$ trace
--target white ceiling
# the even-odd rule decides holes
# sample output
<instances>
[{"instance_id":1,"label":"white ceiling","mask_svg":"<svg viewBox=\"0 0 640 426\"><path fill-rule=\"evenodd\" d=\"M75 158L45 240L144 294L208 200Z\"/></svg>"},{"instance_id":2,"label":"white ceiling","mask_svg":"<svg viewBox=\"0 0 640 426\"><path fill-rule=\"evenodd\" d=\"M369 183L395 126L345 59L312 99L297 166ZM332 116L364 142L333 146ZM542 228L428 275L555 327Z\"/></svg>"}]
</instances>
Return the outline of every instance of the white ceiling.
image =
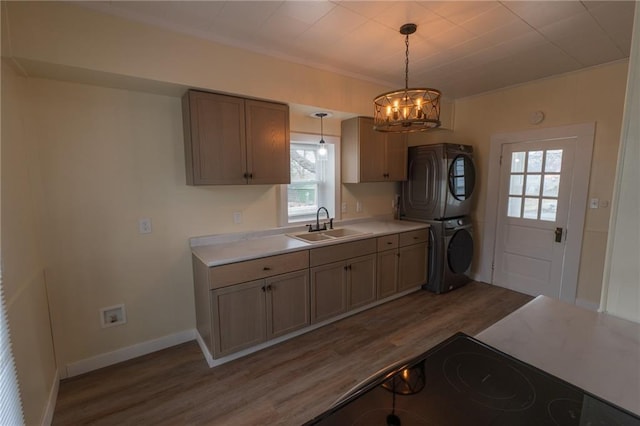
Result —
<instances>
[{"instance_id":1,"label":"white ceiling","mask_svg":"<svg viewBox=\"0 0 640 426\"><path fill-rule=\"evenodd\" d=\"M629 57L635 1L341 1L310 0L302 1L125 1L81 2L83 6L257 52L396 87L404 87L405 45L398 28L405 23L417 23L417 32L410 36L409 86L438 88L446 98L459 98L507 86Z\"/></svg>"}]
</instances>

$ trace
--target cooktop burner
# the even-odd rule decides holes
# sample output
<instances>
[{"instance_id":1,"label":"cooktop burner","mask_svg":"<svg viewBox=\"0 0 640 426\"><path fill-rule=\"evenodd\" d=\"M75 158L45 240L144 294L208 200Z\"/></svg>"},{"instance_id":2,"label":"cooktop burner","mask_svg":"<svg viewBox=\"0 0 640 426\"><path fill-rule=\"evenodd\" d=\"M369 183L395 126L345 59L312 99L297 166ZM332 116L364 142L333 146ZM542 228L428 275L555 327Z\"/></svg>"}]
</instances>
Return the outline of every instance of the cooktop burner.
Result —
<instances>
[{"instance_id":1,"label":"cooktop burner","mask_svg":"<svg viewBox=\"0 0 640 426\"><path fill-rule=\"evenodd\" d=\"M488 408L509 411L519 411L528 409L535 401L535 390L529 380L520 372L503 359L488 356L484 354L469 352L455 354L445 359L443 368L446 379L460 394L461 398L466 398L476 402Z\"/></svg>"},{"instance_id":2,"label":"cooktop burner","mask_svg":"<svg viewBox=\"0 0 640 426\"><path fill-rule=\"evenodd\" d=\"M522 426L625 425L640 426L640 418L551 375L509 356L462 333L458 333L430 350L412 360L393 367L365 383L336 405L306 425L367 425L410 426L415 425L454 426L461 425Z\"/></svg>"}]
</instances>

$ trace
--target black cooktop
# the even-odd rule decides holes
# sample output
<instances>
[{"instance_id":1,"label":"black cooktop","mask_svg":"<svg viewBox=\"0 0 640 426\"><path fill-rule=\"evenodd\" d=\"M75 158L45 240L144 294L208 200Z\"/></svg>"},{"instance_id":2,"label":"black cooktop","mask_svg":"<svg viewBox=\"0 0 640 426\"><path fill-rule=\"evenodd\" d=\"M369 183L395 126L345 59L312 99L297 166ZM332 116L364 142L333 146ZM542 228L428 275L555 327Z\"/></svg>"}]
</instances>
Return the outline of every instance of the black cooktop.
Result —
<instances>
[{"instance_id":1,"label":"black cooktop","mask_svg":"<svg viewBox=\"0 0 640 426\"><path fill-rule=\"evenodd\" d=\"M543 371L518 360L462 333L458 333L413 360L391 368L365 383L336 405L306 424L313 425L411 426L416 425L451 426L484 425L499 426L532 425L585 426L640 425L639 417Z\"/></svg>"}]
</instances>

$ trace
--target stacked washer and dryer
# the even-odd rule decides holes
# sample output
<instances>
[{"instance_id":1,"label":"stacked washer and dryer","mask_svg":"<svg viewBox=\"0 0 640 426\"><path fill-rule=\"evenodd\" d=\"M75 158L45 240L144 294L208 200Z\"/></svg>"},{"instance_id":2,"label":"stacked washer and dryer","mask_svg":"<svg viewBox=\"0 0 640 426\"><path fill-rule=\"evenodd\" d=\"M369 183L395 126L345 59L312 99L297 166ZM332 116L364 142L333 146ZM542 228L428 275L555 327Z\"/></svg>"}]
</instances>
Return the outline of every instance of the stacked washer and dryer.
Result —
<instances>
[{"instance_id":1,"label":"stacked washer and dryer","mask_svg":"<svg viewBox=\"0 0 640 426\"><path fill-rule=\"evenodd\" d=\"M402 183L401 208L401 219L425 222L430 225L429 260L428 282L422 287L439 294L461 286L470 281L469 274L473 256L473 237L471 220L469 216L471 209L471 199L475 185L475 170L473 158L473 149L470 145L448 144L439 144L409 147L408 180Z\"/></svg>"}]
</instances>

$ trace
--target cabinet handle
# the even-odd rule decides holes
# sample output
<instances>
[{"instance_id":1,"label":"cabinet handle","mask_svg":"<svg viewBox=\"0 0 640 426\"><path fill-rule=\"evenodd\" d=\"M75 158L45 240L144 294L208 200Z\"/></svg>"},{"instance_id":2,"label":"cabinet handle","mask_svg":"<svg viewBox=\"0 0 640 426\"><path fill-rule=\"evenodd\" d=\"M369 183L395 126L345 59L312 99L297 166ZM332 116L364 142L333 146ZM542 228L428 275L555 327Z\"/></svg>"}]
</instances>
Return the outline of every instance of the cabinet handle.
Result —
<instances>
[{"instance_id":1,"label":"cabinet handle","mask_svg":"<svg viewBox=\"0 0 640 426\"><path fill-rule=\"evenodd\" d=\"M391 245L393 243L391 242L387 242L387 245Z\"/></svg>"},{"instance_id":2,"label":"cabinet handle","mask_svg":"<svg viewBox=\"0 0 640 426\"><path fill-rule=\"evenodd\" d=\"M400 253L398 253L395 255L399 258L401 256Z\"/></svg>"},{"instance_id":3,"label":"cabinet handle","mask_svg":"<svg viewBox=\"0 0 640 426\"><path fill-rule=\"evenodd\" d=\"M348 265L346 266L344 266L344 270L347 271L348 269Z\"/></svg>"},{"instance_id":4,"label":"cabinet handle","mask_svg":"<svg viewBox=\"0 0 640 426\"><path fill-rule=\"evenodd\" d=\"M251 173L248 174L249 179L253 179L253 174Z\"/></svg>"},{"instance_id":5,"label":"cabinet handle","mask_svg":"<svg viewBox=\"0 0 640 426\"><path fill-rule=\"evenodd\" d=\"M266 292L266 290L265 286L261 286L263 287L261 288L263 292Z\"/></svg>"},{"instance_id":6,"label":"cabinet handle","mask_svg":"<svg viewBox=\"0 0 640 426\"><path fill-rule=\"evenodd\" d=\"M264 268L263 266L263 271L269 271L273 268L266 266Z\"/></svg>"},{"instance_id":7,"label":"cabinet handle","mask_svg":"<svg viewBox=\"0 0 640 426\"><path fill-rule=\"evenodd\" d=\"M273 289L271 285L267 285L266 290L267 291L271 292Z\"/></svg>"}]
</instances>

